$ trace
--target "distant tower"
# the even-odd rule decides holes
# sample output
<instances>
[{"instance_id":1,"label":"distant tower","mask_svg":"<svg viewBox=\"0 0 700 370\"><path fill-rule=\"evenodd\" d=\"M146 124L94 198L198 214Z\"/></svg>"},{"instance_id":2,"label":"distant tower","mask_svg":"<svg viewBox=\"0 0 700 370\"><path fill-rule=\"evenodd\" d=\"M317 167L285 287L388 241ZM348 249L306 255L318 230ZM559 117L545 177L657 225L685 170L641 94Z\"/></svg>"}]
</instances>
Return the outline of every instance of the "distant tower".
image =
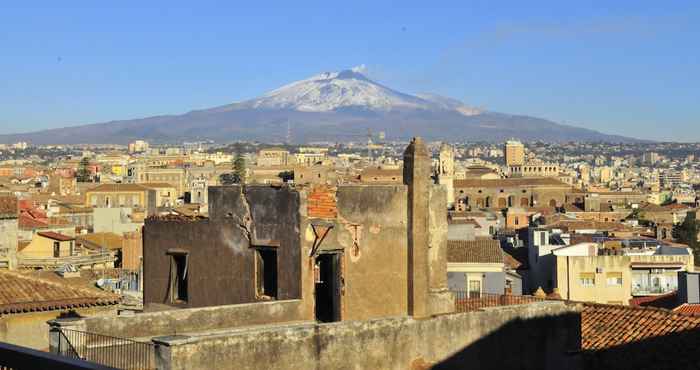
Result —
<instances>
[{"instance_id":1,"label":"distant tower","mask_svg":"<svg viewBox=\"0 0 700 370\"><path fill-rule=\"evenodd\" d=\"M510 140L505 143L504 155L507 168L508 167L515 166L520 166L524 165L525 161L525 149L523 144L519 141L514 140Z\"/></svg>"},{"instance_id":2,"label":"distant tower","mask_svg":"<svg viewBox=\"0 0 700 370\"><path fill-rule=\"evenodd\" d=\"M452 208L454 204L454 176L455 172L454 155L454 149L448 143L443 143L441 146L439 156L439 164L436 172L438 184L446 186L447 192L447 207Z\"/></svg>"}]
</instances>

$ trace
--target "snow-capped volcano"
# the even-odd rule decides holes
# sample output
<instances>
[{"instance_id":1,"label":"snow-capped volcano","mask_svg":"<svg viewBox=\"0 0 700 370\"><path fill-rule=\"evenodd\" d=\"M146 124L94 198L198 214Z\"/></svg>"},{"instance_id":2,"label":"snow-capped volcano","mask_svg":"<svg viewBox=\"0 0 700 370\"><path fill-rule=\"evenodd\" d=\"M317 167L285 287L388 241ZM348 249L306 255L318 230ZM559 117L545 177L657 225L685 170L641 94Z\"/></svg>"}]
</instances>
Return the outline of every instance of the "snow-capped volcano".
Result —
<instances>
[{"instance_id":1,"label":"snow-capped volcano","mask_svg":"<svg viewBox=\"0 0 700 370\"><path fill-rule=\"evenodd\" d=\"M268 93L261 97L240 103L234 108L255 109L288 109L303 112L326 112L350 108L354 108L378 111L385 111L409 109L428 110L454 110L466 115L475 114L475 110L466 106L457 100L440 97L436 95L414 96L396 91L371 80L361 73L359 67L338 72L325 72L306 79L289 84Z\"/></svg>"},{"instance_id":2,"label":"snow-capped volcano","mask_svg":"<svg viewBox=\"0 0 700 370\"><path fill-rule=\"evenodd\" d=\"M604 134L588 129L563 125L540 118L486 111L470 107L457 100L433 94L405 94L373 81L362 74L362 67L338 72L327 72L283 86L260 97L207 109L191 111L183 114L158 116L46 130L23 134L0 135L0 143L28 141L34 144L125 143L142 138L157 143L173 143L196 140L213 140L217 142L252 140L267 142L351 141L359 139L364 140L368 131L383 132L392 140L406 140L414 136L421 136L429 140L468 141L501 141L515 137L522 140L634 142L635 139Z\"/></svg>"}]
</instances>

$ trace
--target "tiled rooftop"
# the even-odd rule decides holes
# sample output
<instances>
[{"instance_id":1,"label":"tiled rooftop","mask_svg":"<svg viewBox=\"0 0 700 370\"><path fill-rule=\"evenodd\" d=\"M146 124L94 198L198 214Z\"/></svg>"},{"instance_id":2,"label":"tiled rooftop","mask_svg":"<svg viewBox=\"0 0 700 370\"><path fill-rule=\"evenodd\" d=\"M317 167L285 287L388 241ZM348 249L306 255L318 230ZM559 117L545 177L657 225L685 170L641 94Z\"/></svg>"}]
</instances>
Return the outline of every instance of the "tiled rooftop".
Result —
<instances>
[{"instance_id":1,"label":"tiled rooftop","mask_svg":"<svg viewBox=\"0 0 700 370\"><path fill-rule=\"evenodd\" d=\"M46 231L48 232L42 232L36 233L40 236L54 240L61 241L69 241L74 240L74 238L66 235L51 231Z\"/></svg>"},{"instance_id":2,"label":"tiled rooftop","mask_svg":"<svg viewBox=\"0 0 700 370\"><path fill-rule=\"evenodd\" d=\"M675 312L685 314L700 315L700 304L691 304L685 303L672 310Z\"/></svg>"},{"instance_id":3,"label":"tiled rooftop","mask_svg":"<svg viewBox=\"0 0 700 370\"><path fill-rule=\"evenodd\" d=\"M118 298L111 294L83 289L14 272L0 272L0 315L38 311L47 311L83 307L112 305L118 303Z\"/></svg>"},{"instance_id":4,"label":"tiled rooftop","mask_svg":"<svg viewBox=\"0 0 700 370\"><path fill-rule=\"evenodd\" d=\"M472 241L458 240L448 240L447 245L447 261L451 263L504 263L504 257L499 241L488 238L478 238Z\"/></svg>"},{"instance_id":5,"label":"tiled rooftop","mask_svg":"<svg viewBox=\"0 0 700 370\"><path fill-rule=\"evenodd\" d=\"M16 198L12 196L0 196L0 218L6 218L10 217L13 218L17 218L18 214L18 202Z\"/></svg>"},{"instance_id":6,"label":"tiled rooftop","mask_svg":"<svg viewBox=\"0 0 700 370\"><path fill-rule=\"evenodd\" d=\"M506 178L504 179L460 179L453 182L455 188L482 188L505 187L515 187L538 186L569 187L570 186L554 178Z\"/></svg>"},{"instance_id":7,"label":"tiled rooftop","mask_svg":"<svg viewBox=\"0 0 700 370\"><path fill-rule=\"evenodd\" d=\"M592 351L601 350L657 337L674 334L691 329L700 329L700 315L688 315L657 308L591 304L585 304L581 315L582 349Z\"/></svg>"}]
</instances>

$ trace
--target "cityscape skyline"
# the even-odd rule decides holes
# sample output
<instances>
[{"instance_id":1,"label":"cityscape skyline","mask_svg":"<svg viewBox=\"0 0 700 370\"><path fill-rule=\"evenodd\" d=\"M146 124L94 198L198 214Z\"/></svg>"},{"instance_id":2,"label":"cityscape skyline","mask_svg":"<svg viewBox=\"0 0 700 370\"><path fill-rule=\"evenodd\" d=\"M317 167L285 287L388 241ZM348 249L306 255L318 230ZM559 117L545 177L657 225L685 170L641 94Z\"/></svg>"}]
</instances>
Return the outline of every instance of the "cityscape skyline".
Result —
<instances>
[{"instance_id":1,"label":"cityscape skyline","mask_svg":"<svg viewBox=\"0 0 700 370\"><path fill-rule=\"evenodd\" d=\"M378 3L367 13L367 4L358 4L355 9L332 9L310 5L270 9L242 8L234 10L211 2L196 9L169 7L165 17L159 17L160 7L141 9L127 6L101 10L85 4L59 9L47 6L40 9L10 8L0 17L10 56L0 60L0 67L8 76L0 93L0 133L5 134L189 111L253 98L286 83L327 70L335 70L365 64L368 76L382 83L412 93L427 91L460 99L468 105L507 113L531 115L604 132L661 141L699 141L697 94L692 77L698 73L699 52L690 46L699 29L691 21L700 9L690 1L661 5L645 1L632 8L621 3L602 8L541 3L526 9L516 3L494 8L484 4L452 5L451 9L417 9L413 3L398 10ZM361 10L362 16L340 17L341 11ZM308 19L289 31L289 19ZM129 18L126 28L119 22Z\"/></svg>"}]
</instances>

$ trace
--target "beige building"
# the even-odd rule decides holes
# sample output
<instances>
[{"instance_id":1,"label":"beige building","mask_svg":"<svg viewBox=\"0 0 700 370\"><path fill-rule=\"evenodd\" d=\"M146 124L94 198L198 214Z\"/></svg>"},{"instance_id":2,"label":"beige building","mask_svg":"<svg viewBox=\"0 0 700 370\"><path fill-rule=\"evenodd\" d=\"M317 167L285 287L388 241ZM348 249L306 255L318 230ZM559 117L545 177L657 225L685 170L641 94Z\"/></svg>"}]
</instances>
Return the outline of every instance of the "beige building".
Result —
<instances>
[{"instance_id":1,"label":"beige building","mask_svg":"<svg viewBox=\"0 0 700 370\"><path fill-rule=\"evenodd\" d=\"M174 186L169 183L146 183L142 184L139 184L147 188L155 190L156 200L156 207L173 207L177 204L178 196L178 191Z\"/></svg>"},{"instance_id":2,"label":"beige building","mask_svg":"<svg viewBox=\"0 0 700 370\"><path fill-rule=\"evenodd\" d=\"M514 165L509 167L510 176L515 177L556 177L560 175L560 170L558 164L542 163L526 163L523 165Z\"/></svg>"},{"instance_id":3,"label":"beige building","mask_svg":"<svg viewBox=\"0 0 700 370\"><path fill-rule=\"evenodd\" d=\"M16 265L16 255L18 244L18 204L17 199L13 196L0 196L0 269L13 269Z\"/></svg>"},{"instance_id":4,"label":"beige building","mask_svg":"<svg viewBox=\"0 0 700 370\"><path fill-rule=\"evenodd\" d=\"M289 163L289 151L279 148L269 148L260 150L257 155L257 166L261 167L282 166L287 166Z\"/></svg>"},{"instance_id":5,"label":"beige building","mask_svg":"<svg viewBox=\"0 0 700 370\"><path fill-rule=\"evenodd\" d=\"M553 178L507 178L505 179L484 180L478 179L454 180L455 202L462 205L468 209L501 209L513 207L534 207L543 206L556 207L571 202L568 196L571 192L571 187Z\"/></svg>"},{"instance_id":6,"label":"beige building","mask_svg":"<svg viewBox=\"0 0 700 370\"><path fill-rule=\"evenodd\" d=\"M146 168L142 173L137 182L138 184L161 183L166 183L175 187L176 194L176 198L182 196L184 193L186 185L186 176L184 168Z\"/></svg>"},{"instance_id":7,"label":"beige building","mask_svg":"<svg viewBox=\"0 0 700 370\"><path fill-rule=\"evenodd\" d=\"M121 207L136 208L149 208L156 206L157 195L155 190L139 184L102 184L95 188L86 191L85 196L85 205L88 207L113 208Z\"/></svg>"},{"instance_id":8,"label":"beige building","mask_svg":"<svg viewBox=\"0 0 700 370\"><path fill-rule=\"evenodd\" d=\"M669 248L678 249L669 253L684 253L663 255L655 254L629 254L620 250L614 251L590 247L588 242L580 245L569 246L553 250L554 262L553 276L554 284L562 298L567 300L627 305L632 297L667 294L678 288L677 275L679 271L693 271L694 267L693 255L682 248L666 247L665 253Z\"/></svg>"},{"instance_id":9,"label":"beige building","mask_svg":"<svg viewBox=\"0 0 700 370\"><path fill-rule=\"evenodd\" d=\"M23 248L20 253L21 257L40 258L55 258L68 257L75 254L75 238L73 237L54 232L40 232L35 235L30 244Z\"/></svg>"},{"instance_id":10,"label":"beige building","mask_svg":"<svg viewBox=\"0 0 700 370\"><path fill-rule=\"evenodd\" d=\"M138 153L147 152L149 149L149 143L145 141L141 140L136 140L136 141L129 143L128 148L129 153Z\"/></svg>"},{"instance_id":11,"label":"beige building","mask_svg":"<svg viewBox=\"0 0 700 370\"><path fill-rule=\"evenodd\" d=\"M510 140L505 143L504 155L505 153L505 162L507 167L516 166L523 166L525 163L525 147L520 141Z\"/></svg>"}]
</instances>

